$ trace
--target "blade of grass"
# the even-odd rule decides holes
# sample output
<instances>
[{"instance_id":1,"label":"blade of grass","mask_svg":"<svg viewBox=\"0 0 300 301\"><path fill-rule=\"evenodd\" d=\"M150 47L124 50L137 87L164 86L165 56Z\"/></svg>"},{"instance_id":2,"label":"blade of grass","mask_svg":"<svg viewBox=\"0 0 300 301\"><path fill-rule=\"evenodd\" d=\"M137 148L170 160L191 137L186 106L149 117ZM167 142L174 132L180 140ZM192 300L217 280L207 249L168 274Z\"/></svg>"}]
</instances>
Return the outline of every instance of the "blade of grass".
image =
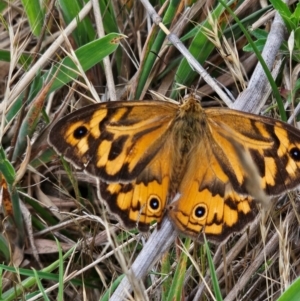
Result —
<instances>
[{"instance_id":1,"label":"blade of grass","mask_svg":"<svg viewBox=\"0 0 300 301\"><path fill-rule=\"evenodd\" d=\"M20 285L18 284L13 287L4 293L2 295L3 300L7 301L11 301L16 300L17 297L22 295L24 291L24 289L29 289L36 285L37 281L32 270L21 269L17 269L13 267L9 267L2 264L0 264L0 268L7 270L14 273L18 273L21 275L32 275L27 278L28 279L23 280L21 284ZM40 278L45 278L50 274L47 274L54 270L58 268L60 263L60 259L58 259L50 265L43 269L39 272L36 272ZM72 253L76 247L75 245L74 247L64 254L63 259L64 260L66 260ZM57 281L58 281L58 279L56 275L52 280Z\"/></svg>"},{"instance_id":2,"label":"blade of grass","mask_svg":"<svg viewBox=\"0 0 300 301\"><path fill-rule=\"evenodd\" d=\"M6 238L1 234L0 235L0 252L2 253L1 258L2 261L4 256L5 262L9 262L10 260L10 248ZM1 284L0 287L2 287ZM2 279L1 276L0 278Z\"/></svg>"},{"instance_id":3,"label":"blade of grass","mask_svg":"<svg viewBox=\"0 0 300 301\"><path fill-rule=\"evenodd\" d=\"M55 79L55 76L53 76L51 81L45 85L36 98L31 104L29 109L25 117L22 121L21 126L19 130L17 139L12 158L13 163L20 158L23 154L23 153L26 148L27 144L26 142L28 138L27 137L31 138L35 130L37 125L40 118L40 115L44 107L45 99L46 101L46 96L52 84Z\"/></svg>"},{"instance_id":4,"label":"blade of grass","mask_svg":"<svg viewBox=\"0 0 300 301\"><path fill-rule=\"evenodd\" d=\"M205 236L204 237L204 245L206 250L209 267L209 271L210 270L213 287L216 299L219 301L221 301L223 300L217 276L216 272L211 255L209 246Z\"/></svg>"},{"instance_id":5,"label":"blade of grass","mask_svg":"<svg viewBox=\"0 0 300 301\"><path fill-rule=\"evenodd\" d=\"M75 52L76 56L83 70L86 71L88 70L96 64L102 61L104 57L114 52L119 46L120 40L124 38L124 35L119 34L115 33L111 33L102 38L89 43L79 48ZM55 65L52 69L41 77L38 85L40 88L47 78L52 78L56 72L58 68L60 69L48 93L50 93L58 89L77 78L78 78L78 70L74 62L70 57L65 57L60 63Z\"/></svg>"},{"instance_id":6,"label":"blade of grass","mask_svg":"<svg viewBox=\"0 0 300 301\"><path fill-rule=\"evenodd\" d=\"M135 94L131 99L139 99L144 88L145 84L154 65L154 63L165 39L166 35L162 30L158 30L158 26L156 26L151 35L148 39L148 46L146 50L145 57L144 61L141 63L140 70L141 70ZM167 27L170 24L175 14L180 1L176 0L172 0L169 5L162 21Z\"/></svg>"},{"instance_id":7,"label":"blade of grass","mask_svg":"<svg viewBox=\"0 0 300 301\"><path fill-rule=\"evenodd\" d=\"M122 280L125 276L124 274L122 275L121 275L112 283L110 287L103 296L100 300L101 301L109 301L110 298L113 293L117 287L118 287Z\"/></svg>"},{"instance_id":8,"label":"blade of grass","mask_svg":"<svg viewBox=\"0 0 300 301\"><path fill-rule=\"evenodd\" d=\"M22 3L28 19L31 28L31 32L36 36L39 36L41 32L43 24L44 14L45 16L44 9L41 5L42 2L38 0L21 0Z\"/></svg>"},{"instance_id":9,"label":"blade of grass","mask_svg":"<svg viewBox=\"0 0 300 301\"><path fill-rule=\"evenodd\" d=\"M171 268L170 257L170 253L168 252L166 252L163 256L161 260L161 273L163 278L165 276L163 275L168 275L168 272L169 274ZM163 301L167 300L169 290L172 284L172 280L171 277L166 277L168 278L164 280L162 284L162 296L161 300Z\"/></svg>"},{"instance_id":10,"label":"blade of grass","mask_svg":"<svg viewBox=\"0 0 300 301\"><path fill-rule=\"evenodd\" d=\"M72 35L78 47L86 44L90 42L95 38L96 34L91 21L89 17L87 16L82 20L78 23L76 28L73 32ZM76 18L83 7L82 1L74 0L59 0L58 3L65 21L67 25L68 24L75 18Z\"/></svg>"},{"instance_id":11,"label":"blade of grass","mask_svg":"<svg viewBox=\"0 0 300 301\"><path fill-rule=\"evenodd\" d=\"M182 251L180 256L171 286L169 287L169 291L167 299L169 301L173 301L177 300L178 301L182 300L182 295L183 291L184 281L186 273L188 257L187 253L184 251ZM191 238L187 238L184 244L184 250L188 250L190 246L191 242Z\"/></svg>"},{"instance_id":12,"label":"blade of grass","mask_svg":"<svg viewBox=\"0 0 300 301\"><path fill-rule=\"evenodd\" d=\"M43 299L43 300L47 301L51 301L50 300L47 295L43 286L38 275L37 271L34 268L33 270L34 276L36 280L36 282L40 292L42 293Z\"/></svg>"},{"instance_id":13,"label":"blade of grass","mask_svg":"<svg viewBox=\"0 0 300 301\"><path fill-rule=\"evenodd\" d=\"M64 299L64 293L63 295L64 289L64 262L63 257L62 250L60 246L59 242L56 238L57 246L58 246L58 250L59 260L58 258L59 266L59 278L58 285L59 285L58 289L58 293L57 300L59 301L63 301Z\"/></svg>"},{"instance_id":14,"label":"blade of grass","mask_svg":"<svg viewBox=\"0 0 300 301\"><path fill-rule=\"evenodd\" d=\"M287 289L278 299L277 301L299 301L300 299L300 288L299 290L300 284L300 277L296 279Z\"/></svg>"}]
</instances>

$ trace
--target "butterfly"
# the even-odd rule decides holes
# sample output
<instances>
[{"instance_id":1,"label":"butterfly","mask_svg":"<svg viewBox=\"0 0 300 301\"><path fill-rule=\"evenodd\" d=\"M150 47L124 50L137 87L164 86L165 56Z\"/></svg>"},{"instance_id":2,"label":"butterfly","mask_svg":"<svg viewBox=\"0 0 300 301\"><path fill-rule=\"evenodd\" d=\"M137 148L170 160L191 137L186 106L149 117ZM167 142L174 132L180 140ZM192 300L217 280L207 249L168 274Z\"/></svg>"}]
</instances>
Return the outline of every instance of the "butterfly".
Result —
<instances>
[{"instance_id":1,"label":"butterfly","mask_svg":"<svg viewBox=\"0 0 300 301\"><path fill-rule=\"evenodd\" d=\"M195 95L188 95L180 105L161 101L118 101L95 104L80 109L64 117L55 124L50 132L48 141L55 151L76 167L97 178L99 199L104 200L111 212L119 217L126 228L138 227L142 231L147 231L153 221L161 222L164 216L168 216L178 231L188 236L201 239L203 232L211 242L222 242L234 232L240 232L256 216L256 204L247 187L247 172L241 163L237 150L248 154L257 170L260 189L270 196L278 195L300 184L300 131L290 125L274 119L224 108L213 108L203 109Z\"/></svg>"}]
</instances>

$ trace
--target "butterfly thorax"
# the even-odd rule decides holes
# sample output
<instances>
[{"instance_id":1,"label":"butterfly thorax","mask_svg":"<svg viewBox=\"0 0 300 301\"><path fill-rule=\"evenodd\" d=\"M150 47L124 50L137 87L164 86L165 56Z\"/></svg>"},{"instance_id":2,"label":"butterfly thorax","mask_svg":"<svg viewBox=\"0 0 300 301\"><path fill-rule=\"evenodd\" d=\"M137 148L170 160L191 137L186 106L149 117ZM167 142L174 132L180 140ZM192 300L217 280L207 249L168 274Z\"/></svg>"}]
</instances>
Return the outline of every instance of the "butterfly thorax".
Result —
<instances>
[{"instance_id":1,"label":"butterfly thorax","mask_svg":"<svg viewBox=\"0 0 300 301\"><path fill-rule=\"evenodd\" d=\"M191 97L179 107L174 126L173 131L175 141L176 148L179 152L179 155L182 157L188 156L192 152L193 148L197 146L199 142L205 133L207 133L207 118L205 112L200 104L197 99Z\"/></svg>"}]
</instances>

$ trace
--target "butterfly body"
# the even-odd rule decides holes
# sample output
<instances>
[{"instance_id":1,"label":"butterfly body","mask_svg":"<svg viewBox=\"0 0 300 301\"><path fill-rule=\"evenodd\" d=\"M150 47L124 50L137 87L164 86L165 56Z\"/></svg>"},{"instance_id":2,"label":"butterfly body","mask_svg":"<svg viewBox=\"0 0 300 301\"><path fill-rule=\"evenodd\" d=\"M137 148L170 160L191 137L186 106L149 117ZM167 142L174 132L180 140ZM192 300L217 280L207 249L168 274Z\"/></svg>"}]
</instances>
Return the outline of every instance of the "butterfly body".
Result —
<instances>
[{"instance_id":1,"label":"butterfly body","mask_svg":"<svg viewBox=\"0 0 300 301\"><path fill-rule=\"evenodd\" d=\"M221 241L234 232L240 231L255 216L255 203L246 186L247 173L241 165L237 152L237 148L248 154L259 172L260 188L269 195L277 195L300 184L300 132L292 126L269 118L221 108L203 109L197 99L190 95L180 106L171 103L155 101L113 102L92 105L77 111L60 120L52 129L49 136L49 142L59 154L63 154L67 160L95 177L99 180L98 189L99 198L105 200L111 212L119 216L125 226L131 228L136 226L143 231L148 230L150 223L154 221L160 222L166 213L177 229L187 235L198 238L203 231L211 241Z\"/></svg>"}]
</instances>

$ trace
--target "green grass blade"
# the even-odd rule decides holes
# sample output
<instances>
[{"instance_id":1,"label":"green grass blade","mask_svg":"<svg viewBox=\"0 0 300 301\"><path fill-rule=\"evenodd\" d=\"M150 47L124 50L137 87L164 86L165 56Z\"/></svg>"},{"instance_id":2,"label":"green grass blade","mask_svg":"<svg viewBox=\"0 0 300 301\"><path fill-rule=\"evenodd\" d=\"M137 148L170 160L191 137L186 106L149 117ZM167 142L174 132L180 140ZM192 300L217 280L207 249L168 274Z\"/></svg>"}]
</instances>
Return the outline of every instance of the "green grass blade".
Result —
<instances>
[{"instance_id":1,"label":"green grass blade","mask_svg":"<svg viewBox=\"0 0 300 301\"><path fill-rule=\"evenodd\" d=\"M88 17L85 17L82 21L78 22L76 29L73 31L72 35L78 47L86 44L91 41L95 39L96 34L91 21ZM65 21L67 25L68 24L74 19L77 17L83 6L83 2L82 1L74 0L59 0L58 3Z\"/></svg>"},{"instance_id":2,"label":"green grass blade","mask_svg":"<svg viewBox=\"0 0 300 301\"><path fill-rule=\"evenodd\" d=\"M114 52L118 48L120 40L125 36L115 33L111 33L102 38L89 43L77 49L75 53L81 66L83 71L87 71L96 64L100 62L107 56ZM49 94L54 91L58 89L77 78L78 78L78 69L73 61L70 57L66 57L58 64L53 67L52 70L43 75L40 79L37 87L41 88L43 83L45 82L47 78L52 78L56 72L59 67L59 71L49 91ZM36 90L34 94L37 92Z\"/></svg>"},{"instance_id":3,"label":"green grass blade","mask_svg":"<svg viewBox=\"0 0 300 301\"><path fill-rule=\"evenodd\" d=\"M125 276L124 274L122 275L121 275L112 283L110 287L103 296L100 300L101 301L109 301L110 298L113 293L119 285Z\"/></svg>"},{"instance_id":4,"label":"green grass blade","mask_svg":"<svg viewBox=\"0 0 300 301\"><path fill-rule=\"evenodd\" d=\"M119 32L119 28L116 20L114 7L113 6L110 0L101 0L100 2L99 0L100 9L102 14L103 24L106 33L107 32L108 33Z\"/></svg>"},{"instance_id":5,"label":"green grass blade","mask_svg":"<svg viewBox=\"0 0 300 301\"><path fill-rule=\"evenodd\" d=\"M171 267L170 253L168 252L164 255L163 256L161 262L161 272L163 278L165 276L163 275L168 275L170 271ZM168 278L164 280L162 284L162 296L161 300L163 301L167 300L168 294L169 291L172 284L172 280L171 277L166 277Z\"/></svg>"},{"instance_id":6,"label":"green grass blade","mask_svg":"<svg viewBox=\"0 0 300 301\"><path fill-rule=\"evenodd\" d=\"M24 9L28 18L32 33L36 36L39 36L41 32L43 24L44 16L44 10L41 6L42 1L36 0L23 0L21 1L24 7Z\"/></svg>"},{"instance_id":7,"label":"green grass blade","mask_svg":"<svg viewBox=\"0 0 300 301\"><path fill-rule=\"evenodd\" d=\"M288 29L289 33L291 30L295 30L298 24L295 24L292 19L292 14L287 5L287 4L282 1L275 0L270 0L271 3L275 10L279 13Z\"/></svg>"},{"instance_id":8,"label":"green grass blade","mask_svg":"<svg viewBox=\"0 0 300 301\"><path fill-rule=\"evenodd\" d=\"M182 296L184 281L186 273L188 259L188 255L185 250L189 249L191 243L191 239L187 238L184 245L184 251L182 251L180 256L171 286L169 292L167 300L170 301L178 301L182 300Z\"/></svg>"},{"instance_id":9,"label":"green grass blade","mask_svg":"<svg viewBox=\"0 0 300 301\"><path fill-rule=\"evenodd\" d=\"M2 294L2 296L3 300L8 301L12 301L16 300L17 297L22 295L24 291L24 289L29 289L35 286L37 282L35 275L34 277L34 272L31 270L21 269L17 269L13 267L9 267L2 264L0 264L0 268L9 271L13 273L17 273L21 275L30 275L29 277L22 281L21 285L16 285ZM39 277L41 278L45 278L50 274L47 274L53 271L53 270L58 268L60 263L60 259L58 259L50 265L45 268L40 272L36 272ZM74 249L77 246L74 246L74 248L72 248L64 254L63 259L66 260L72 253ZM56 275L52 275L52 280L56 281L58 280Z\"/></svg>"},{"instance_id":10,"label":"green grass blade","mask_svg":"<svg viewBox=\"0 0 300 301\"><path fill-rule=\"evenodd\" d=\"M57 299L58 301L62 301L64 300L63 296L64 288L64 263L62 251L61 247L58 240L56 239L57 244L58 248L59 260L58 258L59 266L59 280L58 284L59 284L58 290L58 294Z\"/></svg>"},{"instance_id":11,"label":"green grass blade","mask_svg":"<svg viewBox=\"0 0 300 301\"><path fill-rule=\"evenodd\" d=\"M2 262L4 256L4 258L5 262L9 262L10 260L10 248L6 238L1 234L0 235L0 249L1 255L0 257Z\"/></svg>"},{"instance_id":12,"label":"green grass blade","mask_svg":"<svg viewBox=\"0 0 300 301\"><path fill-rule=\"evenodd\" d=\"M209 267L210 272L214 291L216 300L221 301L223 300L220 288L217 277L216 272L211 255L210 250L206 237L204 237L204 245L206 250Z\"/></svg>"},{"instance_id":13,"label":"green grass blade","mask_svg":"<svg viewBox=\"0 0 300 301\"><path fill-rule=\"evenodd\" d=\"M300 277L296 279L287 289L279 298L277 301L299 301L300 299Z\"/></svg>"},{"instance_id":14,"label":"green grass blade","mask_svg":"<svg viewBox=\"0 0 300 301\"><path fill-rule=\"evenodd\" d=\"M40 292L42 293L43 299L43 300L47 301L51 301L50 300L47 295L43 286L38 275L37 271L34 269L33 269L35 280L36 278L36 282Z\"/></svg>"},{"instance_id":15,"label":"green grass blade","mask_svg":"<svg viewBox=\"0 0 300 301\"><path fill-rule=\"evenodd\" d=\"M14 168L10 161L7 158L5 152L1 146L0 148L0 170L6 180L8 184L8 185L12 185L14 182L16 175L15 169Z\"/></svg>"},{"instance_id":16,"label":"green grass blade","mask_svg":"<svg viewBox=\"0 0 300 301\"><path fill-rule=\"evenodd\" d=\"M135 95L134 95L133 99L139 99L140 96L144 88L145 84L154 65L155 61L164 41L166 34L162 31L157 28L151 32L152 34L148 41L149 41L149 46L146 51L145 60L141 64L140 69L141 71L137 86ZM162 21L167 27L171 22L175 14L180 1L176 0L172 0L170 3Z\"/></svg>"}]
</instances>

